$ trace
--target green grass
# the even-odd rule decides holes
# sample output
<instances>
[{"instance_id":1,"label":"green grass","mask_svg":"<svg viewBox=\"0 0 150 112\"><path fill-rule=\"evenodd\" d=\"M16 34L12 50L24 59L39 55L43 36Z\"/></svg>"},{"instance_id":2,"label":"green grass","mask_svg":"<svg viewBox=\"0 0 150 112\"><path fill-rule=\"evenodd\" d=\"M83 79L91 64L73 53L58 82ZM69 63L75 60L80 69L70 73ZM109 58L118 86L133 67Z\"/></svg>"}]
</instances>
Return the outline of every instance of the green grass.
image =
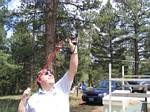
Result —
<instances>
[{"instance_id":1,"label":"green grass","mask_svg":"<svg viewBox=\"0 0 150 112\"><path fill-rule=\"evenodd\" d=\"M8 96L2 96L1 95L0 100L6 99L15 100L19 100L20 98L20 96L18 95L12 95Z\"/></svg>"},{"instance_id":2,"label":"green grass","mask_svg":"<svg viewBox=\"0 0 150 112\"><path fill-rule=\"evenodd\" d=\"M18 104L19 104L19 100L20 96L4 96L0 97L0 112L17 112Z\"/></svg>"}]
</instances>

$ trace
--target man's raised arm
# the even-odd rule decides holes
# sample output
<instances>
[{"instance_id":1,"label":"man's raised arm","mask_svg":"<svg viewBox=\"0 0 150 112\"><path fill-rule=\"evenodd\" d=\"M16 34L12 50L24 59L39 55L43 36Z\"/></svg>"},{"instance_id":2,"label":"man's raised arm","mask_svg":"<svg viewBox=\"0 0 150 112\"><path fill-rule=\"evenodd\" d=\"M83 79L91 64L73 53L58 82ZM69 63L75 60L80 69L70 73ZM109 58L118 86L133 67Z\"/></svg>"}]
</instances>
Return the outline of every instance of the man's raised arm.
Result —
<instances>
[{"instance_id":1,"label":"man's raised arm","mask_svg":"<svg viewBox=\"0 0 150 112\"><path fill-rule=\"evenodd\" d=\"M71 54L70 61L70 62L68 74L69 80L73 80L74 77L77 71L78 65L78 49L76 44L72 44L74 43L69 39L69 44L71 52L70 56Z\"/></svg>"}]
</instances>

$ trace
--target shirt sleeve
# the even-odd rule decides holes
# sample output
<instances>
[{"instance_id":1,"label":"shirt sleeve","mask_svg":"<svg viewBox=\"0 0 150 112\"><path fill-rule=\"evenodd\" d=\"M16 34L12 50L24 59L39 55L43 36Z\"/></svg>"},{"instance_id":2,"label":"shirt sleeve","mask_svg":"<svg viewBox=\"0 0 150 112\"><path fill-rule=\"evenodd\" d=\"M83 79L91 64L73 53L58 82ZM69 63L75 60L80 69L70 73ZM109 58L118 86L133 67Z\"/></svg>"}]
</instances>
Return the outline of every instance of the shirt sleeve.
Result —
<instances>
[{"instance_id":1,"label":"shirt sleeve","mask_svg":"<svg viewBox=\"0 0 150 112\"><path fill-rule=\"evenodd\" d=\"M67 72L68 73L67 71L64 76L56 83L56 86L60 89L66 94L69 94L70 92L71 87L73 80L71 82L67 76Z\"/></svg>"}]
</instances>

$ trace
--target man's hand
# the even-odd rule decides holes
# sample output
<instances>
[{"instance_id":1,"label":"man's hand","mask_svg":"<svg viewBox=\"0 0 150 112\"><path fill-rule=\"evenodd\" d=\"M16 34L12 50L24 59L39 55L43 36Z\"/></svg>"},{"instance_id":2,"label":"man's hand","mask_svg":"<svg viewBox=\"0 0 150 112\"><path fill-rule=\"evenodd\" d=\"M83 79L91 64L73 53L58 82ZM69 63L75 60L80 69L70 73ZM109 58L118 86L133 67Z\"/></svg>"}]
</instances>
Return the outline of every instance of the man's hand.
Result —
<instances>
[{"instance_id":1,"label":"man's hand","mask_svg":"<svg viewBox=\"0 0 150 112\"><path fill-rule=\"evenodd\" d=\"M69 39L69 44L71 51L71 53L77 53L77 42L78 41Z\"/></svg>"},{"instance_id":2,"label":"man's hand","mask_svg":"<svg viewBox=\"0 0 150 112\"><path fill-rule=\"evenodd\" d=\"M21 99L25 101L30 97L31 93L31 88L28 87L23 93L22 98Z\"/></svg>"},{"instance_id":3,"label":"man's hand","mask_svg":"<svg viewBox=\"0 0 150 112\"><path fill-rule=\"evenodd\" d=\"M25 112L25 104L29 97L30 97L31 93L31 88L27 88L23 93L22 98L21 96L21 100L18 107L18 112Z\"/></svg>"}]
</instances>

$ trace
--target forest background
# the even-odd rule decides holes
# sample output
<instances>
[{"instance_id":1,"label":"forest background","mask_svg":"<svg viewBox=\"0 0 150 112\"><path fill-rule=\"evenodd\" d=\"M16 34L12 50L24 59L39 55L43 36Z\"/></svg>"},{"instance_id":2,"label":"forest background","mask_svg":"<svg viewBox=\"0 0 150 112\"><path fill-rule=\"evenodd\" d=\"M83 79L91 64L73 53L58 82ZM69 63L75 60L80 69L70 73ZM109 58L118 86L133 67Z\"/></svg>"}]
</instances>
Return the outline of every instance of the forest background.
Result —
<instances>
[{"instance_id":1,"label":"forest background","mask_svg":"<svg viewBox=\"0 0 150 112\"><path fill-rule=\"evenodd\" d=\"M9 95L20 94L27 86L32 86L38 72L46 63L50 53L56 48L56 44L61 40L66 41L65 45L57 55L51 66L55 73L56 80L58 80L65 72L68 68L70 53L69 55L66 39L70 37L75 32L78 36L78 41L79 67L73 85L78 85L82 81L86 82L88 86L92 85L96 85L99 80L108 79L108 66L110 62L112 65L112 77L121 77L121 69L123 65L125 68L125 75L150 75L150 0L113 0L113 2L108 0L106 4L102 4L102 1L98 0L21 0L21 5L16 10L8 10L8 5L11 0L0 0L0 95ZM7 34L9 30L12 30L12 34L8 39Z\"/></svg>"}]
</instances>

